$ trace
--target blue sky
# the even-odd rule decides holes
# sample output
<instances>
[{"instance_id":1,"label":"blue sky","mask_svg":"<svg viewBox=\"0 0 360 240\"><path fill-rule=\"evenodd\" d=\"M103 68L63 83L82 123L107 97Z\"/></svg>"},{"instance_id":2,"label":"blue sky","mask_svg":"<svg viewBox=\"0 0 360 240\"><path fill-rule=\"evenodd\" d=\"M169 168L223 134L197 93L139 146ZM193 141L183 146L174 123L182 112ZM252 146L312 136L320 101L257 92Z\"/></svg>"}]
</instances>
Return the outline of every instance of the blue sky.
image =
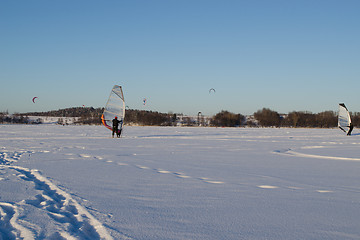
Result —
<instances>
[{"instance_id":1,"label":"blue sky","mask_svg":"<svg viewBox=\"0 0 360 240\"><path fill-rule=\"evenodd\" d=\"M81 106L103 107L114 84L123 86L126 103L130 108L195 115L200 111L205 115L211 115L223 110L244 114L251 114L265 107L281 113L296 111L310 111L315 113L327 110L337 110L338 102L345 102L350 111L360 111L359 93L360 57L360 1L354 0L337 1L329 0L238 0L234 1L192 0L134 0L98 1L86 0L69 1L28 0L7 1L1 0L0 5L0 111L22 112L56 110L62 108ZM216 93L209 94L210 87L216 89ZM148 99L145 107L142 102L143 97ZM31 101L34 96L38 97L35 104Z\"/></svg>"}]
</instances>

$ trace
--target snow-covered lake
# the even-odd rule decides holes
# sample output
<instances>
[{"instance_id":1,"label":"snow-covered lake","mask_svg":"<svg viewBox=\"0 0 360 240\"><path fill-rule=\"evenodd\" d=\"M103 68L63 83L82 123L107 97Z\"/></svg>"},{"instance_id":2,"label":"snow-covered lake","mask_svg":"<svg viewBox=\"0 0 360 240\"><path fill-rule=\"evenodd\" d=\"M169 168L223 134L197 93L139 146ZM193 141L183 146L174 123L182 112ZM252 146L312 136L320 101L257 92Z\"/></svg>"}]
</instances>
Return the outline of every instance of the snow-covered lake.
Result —
<instances>
[{"instance_id":1,"label":"snow-covered lake","mask_svg":"<svg viewBox=\"0 0 360 240\"><path fill-rule=\"evenodd\" d=\"M122 139L111 138L111 132L102 126L15 125L0 125L0 239L129 239L144 240L195 239L199 240L238 239L360 239L360 137L355 130L351 137L337 129L187 128L163 127L125 127Z\"/></svg>"}]
</instances>

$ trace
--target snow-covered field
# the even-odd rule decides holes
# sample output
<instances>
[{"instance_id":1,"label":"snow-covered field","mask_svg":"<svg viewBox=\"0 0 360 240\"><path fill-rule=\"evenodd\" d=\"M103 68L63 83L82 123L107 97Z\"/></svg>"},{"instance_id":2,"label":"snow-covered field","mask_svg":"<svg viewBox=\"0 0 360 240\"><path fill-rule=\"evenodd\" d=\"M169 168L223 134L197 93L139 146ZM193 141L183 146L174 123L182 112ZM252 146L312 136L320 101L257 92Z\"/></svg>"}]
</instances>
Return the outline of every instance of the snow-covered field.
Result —
<instances>
[{"instance_id":1,"label":"snow-covered field","mask_svg":"<svg viewBox=\"0 0 360 240\"><path fill-rule=\"evenodd\" d=\"M355 130L353 136L347 136L338 129L272 129L218 128L133 127L126 127L122 139L111 138L111 132L102 126L16 125L0 125L0 239L165 239L277 239L360 239L360 137Z\"/></svg>"}]
</instances>

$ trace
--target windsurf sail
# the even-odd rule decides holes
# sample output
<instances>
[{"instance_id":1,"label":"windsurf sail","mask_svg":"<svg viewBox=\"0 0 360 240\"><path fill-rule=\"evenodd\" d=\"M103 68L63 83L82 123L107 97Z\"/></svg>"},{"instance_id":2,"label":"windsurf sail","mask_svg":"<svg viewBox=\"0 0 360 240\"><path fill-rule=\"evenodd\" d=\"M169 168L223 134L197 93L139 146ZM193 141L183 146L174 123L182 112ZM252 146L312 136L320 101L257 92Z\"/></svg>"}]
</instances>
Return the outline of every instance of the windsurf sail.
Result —
<instances>
[{"instance_id":1,"label":"windsurf sail","mask_svg":"<svg viewBox=\"0 0 360 240\"><path fill-rule=\"evenodd\" d=\"M349 112L344 103L340 103L339 105L338 122L338 126L341 130L345 132L349 135L350 135L353 128L353 123L352 125L351 118Z\"/></svg>"},{"instance_id":2,"label":"windsurf sail","mask_svg":"<svg viewBox=\"0 0 360 240\"><path fill-rule=\"evenodd\" d=\"M122 88L121 86L115 85L112 89L108 100L101 118L102 120L103 125L112 131L112 122L115 117L120 121L119 128L119 134L123 128L123 124L125 115L125 102L123 93Z\"/></svg>"}]
</instances>

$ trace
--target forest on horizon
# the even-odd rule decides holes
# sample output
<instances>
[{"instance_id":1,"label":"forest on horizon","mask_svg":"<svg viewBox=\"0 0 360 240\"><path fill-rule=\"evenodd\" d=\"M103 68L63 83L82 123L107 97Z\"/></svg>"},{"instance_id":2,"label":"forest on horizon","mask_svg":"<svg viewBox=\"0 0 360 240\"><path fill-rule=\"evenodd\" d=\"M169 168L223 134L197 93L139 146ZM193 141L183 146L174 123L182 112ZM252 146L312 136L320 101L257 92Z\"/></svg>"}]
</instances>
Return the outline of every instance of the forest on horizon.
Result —
<instances>
[{"instance_id":1,"label":"forest on horizon","mask_svg":"<svg viewBox=\"0 0 360 240\"><path fill-rule=\"evenodd\" d=\"M125 120L125 124L130 125L167 126L203 126L226 127L296 127L321 128L328 128L337 127L338 117L337 112L331 111L326 111L318 113L313 113L305 111L294 111L287 114L280 114L272 109L264 108L254 113L251 117L243 115L239 113L234 113L224 110L212 116L208 117L202 116L199 112L199 115L195 117L186 116L182 114L172 113L163 113L152 111L130 109L126 109ZM34 122L29 121L28 116L64 117L78 117L76 124L101 124L101 118L104 108L82 107L75 107L43 112L18 113L10 115L6 112L0 112L0 123L25 124L30 124ZM350 113L354 127L360 127L360 112ZM38 121L37 123L42 123Z\"/></svg>"}]
</instances>

